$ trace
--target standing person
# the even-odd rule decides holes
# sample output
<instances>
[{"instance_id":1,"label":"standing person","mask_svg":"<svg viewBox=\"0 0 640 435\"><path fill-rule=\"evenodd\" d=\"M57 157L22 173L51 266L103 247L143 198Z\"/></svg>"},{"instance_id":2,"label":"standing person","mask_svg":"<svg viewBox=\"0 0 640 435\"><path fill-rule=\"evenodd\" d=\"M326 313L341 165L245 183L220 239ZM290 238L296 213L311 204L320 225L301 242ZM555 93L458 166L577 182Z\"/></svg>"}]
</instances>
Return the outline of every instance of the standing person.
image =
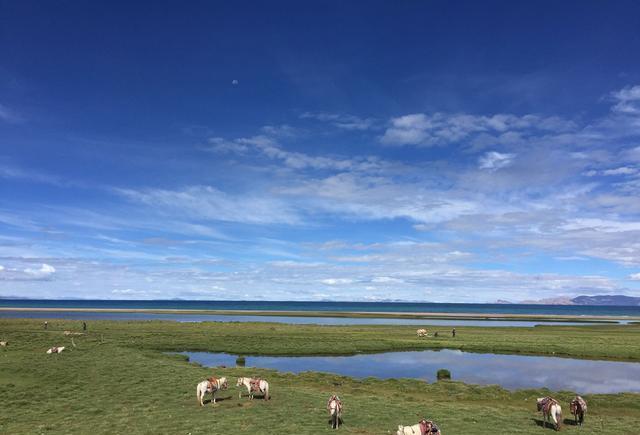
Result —
<instances>
[{"instance_id":1,"label":"standing person","mask_svg":"<svg viewBox=\"0 0 640 435\"><path fill-rule=\"evenodd\" d=\"M44 324L44 329L47 330L48 328L48 321L45 321Z\"/></svg>"},{"instance_id":2,"label":"standing person","mask_svg":"<svg viewBox=\"0 0 640 435\"><path fill-rule=\"evenodd\" d=\"M85 321L83 321L83 331L85 331L86 333L87 329L87 325Z\"/></svg>"},{"instance_id":3,"label":"standing person","mask_svg":"<svg viewBox=\"0 0 640 435\"><path fill-rule=\"evenodd\" d=\"M454 327L452 330L452 335L455 339L456 335L456 330Z\"/></svg>"}]
</instances>

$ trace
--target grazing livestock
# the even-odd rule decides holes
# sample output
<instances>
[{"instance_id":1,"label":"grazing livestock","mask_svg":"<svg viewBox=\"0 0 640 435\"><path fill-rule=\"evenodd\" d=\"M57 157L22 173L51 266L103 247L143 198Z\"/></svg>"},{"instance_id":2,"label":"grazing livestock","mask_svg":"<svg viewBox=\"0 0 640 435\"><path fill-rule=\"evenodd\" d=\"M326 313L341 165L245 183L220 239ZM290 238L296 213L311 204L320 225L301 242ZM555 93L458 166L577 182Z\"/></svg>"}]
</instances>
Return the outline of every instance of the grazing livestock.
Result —
<instances>
[{"instance_id":1,"label":"grazing livestock","mask_svg":"<svg viewBox=\"0 0 640 435\"><path fill-rule=\"evenodd\" d=\"M587 411L587 404L585 400L580 396L576 396L570 403L570 411L573 416L574 414L574 419L576 424L582 426L584 421L584 417Z\"/></svg>"},{"instance_id":2,"label":"grazing livestock","mask_svg":"<svg viewBox=\"0 0 640 435\"><path fill-rule=\"evenodd\" d=\"M424 337L428 335L427 330L425 329L418 329L416 332L418 337Z\"/></svg>"},{"instance_id":3,"label":"grazing livestock","mask_svg":"<svg viewBox=\"0 0 640 435\"><path fill-rule=\"evenodd\" d=\"M4 347L8 346L8 341L0 341L0 347Z\"/></svg>"},{"instance_id":4,"label":"grazing livestock","mask_svg":"<svg viewBox=\"0 0 640 435\"><path fill-rule=\"evenodd\" d=\"M45 352L48 354L58 354L62 352L65 348L64 346L58 347L55 346L50 348Z\"/></svg>"},{"instance_id":5,"label":"grazing livestock","mask_svg":"<svg viewBox=\"0 0 640 435\"><path fill-rule=\"evenodd\" d=\"M205 393L212 393L212 404L216 403L215 393L222 389L227 389L228 385L226 377L214 378L216 377L211 377L199 383L198 383L196 391L197 393L197 398L200 406L204 406L203 400Z\"/></svg>"},{"instance_id":6,"label":"grazing livestock","mask_svg":"<svg viewBox=\"0 0 640 435\"><path fill-rule=\"evenodd\" d=\"M327 409L330 415L330 422L332 429L337 429L341 423L341 419L342 409L343 406L341 401L337 395L332 395L329 399L327 405Z\"/></svg>"},{"instance_id":7,"label":"grazing livestock","mask_svg":"<svg viewBox=\"0 0 640 435\"><path fill-rule=\"evenodd\" d=\"M546 425L548 420L549 421L553 420L554 424L554 428L557 432L559 430L562 422L562 411L558 401L550 397L546 397L542 398L537 398L537 410L542 412L543 416L543 424Z\"/></svg>"},{"instance_id":8,"label":"grazing livestock","mask_svg":"<svg viewBox=\"0 0 640 435\"><path fill-rule=\"evenodd\" d=\"M267 381L262 379L256 378L241 377L237 379L237 387L245 386L248 392L250 401L254 398L254 393L262 394L265 400L270 400L269 389L269 385ZM239 391L239 398L241 398L242 393Z\"/></svg>"},{"instance_id":9,"label":"grazing livestock","mask_svg":"<svg viewBox=\"0 0 640 435\"><path fill-rule=\"evenodd\" d=\"M419 423L411 426L407 426L399 425L397 430L396 435L442 435L437 425L432 421L422 419Z\"/></svg>"}]
</instances>

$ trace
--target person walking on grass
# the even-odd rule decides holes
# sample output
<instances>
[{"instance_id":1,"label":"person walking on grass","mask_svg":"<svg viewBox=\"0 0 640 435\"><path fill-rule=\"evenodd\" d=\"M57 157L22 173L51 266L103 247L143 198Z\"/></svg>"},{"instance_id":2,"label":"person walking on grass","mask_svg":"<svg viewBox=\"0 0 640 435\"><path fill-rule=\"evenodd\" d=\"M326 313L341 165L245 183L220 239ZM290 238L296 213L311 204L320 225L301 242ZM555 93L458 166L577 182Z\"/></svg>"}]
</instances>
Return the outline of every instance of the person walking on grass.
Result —
<instances>
[{"instance_id":1,"label":"person walking on grass","mask_svg":"<svg viewBox=\"0 0 640 435\"><path fill-rule=\"evenodd\" d=\"M83 331L87 332L85 331L87 331L87 326L86 322L83 321Z\"/></svg>"},{"instance_id":2,"label":"person walking on grass","mask_svg":"<svg viewBox=\"0 0 640 435\"><path fill-rule=\"evenodd\" d=\"M456 337L456 330L454 327L452 330L452 337L456 338L454 337Z\"/></svg>"},{"instance_id":3,"label":"person walking on grass","mask_svg":"<svg viewBox=\"0 0 640 435\"><path fill-rule=\"evenodd\" d=\"M44 324L44 329L47 330L48 328L48 321L45 321Z\"/></svg>"}]
</instances>

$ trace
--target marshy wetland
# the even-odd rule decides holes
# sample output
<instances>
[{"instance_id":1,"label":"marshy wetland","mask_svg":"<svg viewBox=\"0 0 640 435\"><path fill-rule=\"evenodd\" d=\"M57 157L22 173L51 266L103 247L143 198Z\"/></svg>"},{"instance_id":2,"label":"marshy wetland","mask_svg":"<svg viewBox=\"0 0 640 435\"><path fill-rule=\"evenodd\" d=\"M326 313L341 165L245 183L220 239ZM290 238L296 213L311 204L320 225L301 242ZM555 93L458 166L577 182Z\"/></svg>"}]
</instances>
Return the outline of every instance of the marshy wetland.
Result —
<instances>
[{"instance_id":1,"label":"marshy wetland","mask_svg":"<svg viewBox=\"0 0 640 435\"><path fill-rule=\"evenodd\" d=\"M590 403L586 426L580 429L569 424L562 429L568 432L622 434L635 434L640 424L640 394L627 392L616 394L586 394L549 385L545 388L509 390L498 386L483 386L458 382L463 373L440 360L437 367L451 369L454 381L435 382L432 367L425 367L428 382L412 379L411 373L387 379L350 377L316 372L286 373L286 367L268 368L251 367L253 356L344 356L369 357L368 353L391 352L417 352L447 349L502 355L530 355L640 363L640 325L542 326L531 328L459 327L456 339L441 333L439 337L417 338L414 326L382 325L321 326L268 323L187 323L152 321L90 321L86 335L64 336L64 330L82 332L81 322L51 319L47 331L39 319L0 319L0 339L10 342L0 353L0 432L7 433L235 433L315 433L329 431L325 407L328 395L338 392L345 403L344 433L387 434L403 422L418 421L423 415L438 422L444 434L471 434L489 431L495 434L528 434L547 433L535 408L535 397L552 394L566 405L574 393L581 393ZM195 384L211 374L228 377L257 376L270 380L272 401L238 399L235 386L220 394L221 402L200 408L195 399ZM246 355L246 367L211 368L189 362L186 356L166 353L189 351ZM70 351L48 356L43 352L52 345L67 345ZM593 373L593 379L608 377L607 373Z\"/></svg>"}]
</instances>

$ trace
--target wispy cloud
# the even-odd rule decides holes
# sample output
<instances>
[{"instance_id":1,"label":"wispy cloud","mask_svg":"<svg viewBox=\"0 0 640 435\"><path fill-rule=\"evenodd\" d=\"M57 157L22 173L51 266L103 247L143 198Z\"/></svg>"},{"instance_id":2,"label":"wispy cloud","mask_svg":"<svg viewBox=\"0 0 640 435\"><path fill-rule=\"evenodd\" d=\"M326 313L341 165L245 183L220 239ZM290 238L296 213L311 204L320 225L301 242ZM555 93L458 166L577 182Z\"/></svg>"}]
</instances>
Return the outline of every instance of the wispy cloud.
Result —
<instances>
[{"instance_id":1,"label":"wispy cloud","mask_svg":"<svg viewBox=\"0 0 640 435\"><path fill-rule=\"evenodd\" d=\"M377 120L374 118L364 118L349 114L342 114L322 112L306 112L300 115L300 119L310 119L331 124L335 127L345 130L360 131L364 131L373 129L377 127Z\"/></svg>"},{"instance_id":2,"label":"wispy cloud","mask_svg":"<svg viewBox=\"0 0 640 435\"><path fill-rule=\"evenodd\" d=\"M13 110L6 106L0 103L0 120L12 124L18 124L24 122L24 118L19 114Z\"/></svg>"}]
</instances>

